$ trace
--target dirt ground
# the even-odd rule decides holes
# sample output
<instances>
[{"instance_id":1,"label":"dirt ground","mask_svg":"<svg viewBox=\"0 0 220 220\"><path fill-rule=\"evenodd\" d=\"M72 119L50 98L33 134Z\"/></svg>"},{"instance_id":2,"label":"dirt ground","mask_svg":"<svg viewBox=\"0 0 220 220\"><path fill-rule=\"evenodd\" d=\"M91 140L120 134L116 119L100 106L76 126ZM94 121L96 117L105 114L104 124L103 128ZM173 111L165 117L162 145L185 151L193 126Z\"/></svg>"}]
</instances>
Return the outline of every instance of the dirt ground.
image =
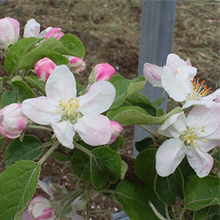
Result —
<instances>
[{"instance_id":1,"label":"dirt ground","mask_svg":"<svg viewBox=\"0 0 220 220\"><path fill-rule=\"evenodd\" d=\"M84 44L86 52L84 59L87 65L87 69L79 81L83 84L87 84L87 78L91 70L92 65L104 62L107 62L115 67L118 73L129 79L137 77L139 45L141 16L141 0L118 0L116 1L104 0L0 0L0 18L6 17L12 17L18 20L21 26L21 37L23 34L23 27L29 19L33 18L41 24L41 31L49 26L56 27L60 27L64 33L71 33L77 35ZM177 0L176 18L174 34L173 52L177 54L184 59L190 58L193 66L197 67L200 78L206 80L206 84L214 90L220 87L219 59L220 49L220 34L219 30L220 8L220 2L216 0L189 1ZM75 179L71 173L70 164L65 164L57 162L52 157L43 165L41 178L48 176L55 182L66 185L68 189L73 189ZM98 195L94 195L94 201L90 202L91 220L105 220L110 219L110 213L122 210L120 205L114 200ZM128 127L123 130L123 135L125 139L125 146L121 151L122 154L132 156L133 136L134 131L133 127ZM5 74L3 60L0 60L0 74ZM0 156L1 163L3 161L3 152Z\"/></svg>"}]
</instances>

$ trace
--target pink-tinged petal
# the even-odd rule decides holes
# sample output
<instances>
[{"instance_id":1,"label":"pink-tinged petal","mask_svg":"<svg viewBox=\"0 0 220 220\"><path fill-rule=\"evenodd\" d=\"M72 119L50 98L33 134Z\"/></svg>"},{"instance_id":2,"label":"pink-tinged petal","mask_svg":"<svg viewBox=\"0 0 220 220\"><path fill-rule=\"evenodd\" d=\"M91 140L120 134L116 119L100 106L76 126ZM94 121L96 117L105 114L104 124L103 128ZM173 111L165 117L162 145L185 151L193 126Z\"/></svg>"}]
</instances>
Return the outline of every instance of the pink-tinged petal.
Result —
<instances>
[{"instance_id":1,"label":"pink-tinged petal","mask_svg":"<svg viewBox=\"0 0 220 220\"><path fill-rule=\"evenodd\" d=\"M62 33L60 28L51 28L47 33L45 39L52 37L54 37L58 39L58 40L64 35L63 31Z\"/></svg>"},{"instance_id":2,"label":"pink-tinged petal","mask_svg":"<svg viewBox=\"0 0 220 220\"><path fill-rule=\"evenodd\" d=\"M23 37L26 38L30 37L34 37L38 38L39 37L40 29L40 24L38 22L37 23L35 19L30 19L27 23L24 28L24 32Z\"/></svg>"},{"instance_id":3,"label":"pink-tinged petal","mask_svg":"<svg viewBox=\"0 0 220 220\"><path fill-rule=\"evenodd\" d=\"M158 133L163 135L167 137L173 137L178 138L186 129L186 125L184 112L180 112L182 113L175 114L171 116L159 127L158 132Z\"/></svg>"},{"instance_id":4,"label":"pink-tinged petal","mask_svg":"<svg viewBox=\"0 0 220 220\"><path fill-rule=\"evenodd\" d=\"M84 115L82 118L78 118L77 122L74 126L75 131L78 133L85 143L86 143L93 146L103 145L108 143L111 137L111 127L110 120L105 116L97 114L92 114L88 115Z\"/></svg>"},{"instance_id":5,"label":"pink-tinged petal","mask_svg":"<svg viewBox=\"0 0 220 220\"><path fill-rule=\"evenodd\" d=\"M178 56L178 55L172 53L167 56L166 66L170 68L174 73L176 69L182 66L187 66L187 65L186 61L185 61Z\"/></svg>"},{"instance_id":6,"label":"pink-tinged petal","mask_svg":"<svg viewBox=\"0 0 220 220\"><path fill-rule=\"evenodd\" d=\"M192 66L190 59L189 58L185 61L187 65L188 66Z\"/></svg>"},{"instance_id":7,"label":"pink-tinged petal","mask_svg":"<svg viewBox=\"0 0 220 220\"><path fill-rule=\"evenodd\" d=\"M214 101L197 100L188 100L190 101L186 101L182 108L183 109L189 108L190 107L194 105L202 105L207 107L208 108L212 107L214 103Z\"/></svg>"},{"instance_id":8,"label":"pink-tinged petal","mask_svg":"<svg viewBox=\"0 0 220 220\"><path fill-rule=\"evenodd\" d=\"M77 57L71 56L67 56L68 60L69 58L70 63L69 67L71 68L73 72L78 73L79 73L86 69L86 65L84 61L81 59Z\"/></svg>"},{"instance_id":9,"label":"pink-tinged petal","mask_svg":"<svg viewBox=\"0 0 220 220\"><path fill-rule=\"evenodd\" d=\"M51 122L51 125L56 136L60 143L64 146L68 148L73 149L74 147L73 142L73 138L75 135L74 125L72 124L68 121L62 121L62 122L55 123L57 122Z\"/></svg>"},{"instance_id":10,"label":"pink-tinged petal","mask_svg":"<svg viewBox=\"0 0 220 220\"><path fill-rule=\"evenodd\" d=\"M159 175L163 177L168 176L174 172L183 159L185 155L187 148L184 144L180 139L172 138L173 139L166 140L159 148L156 154L156 170L158 174Z\"/></svg>"},{"instance_id":11,"label":"pink-tinged petal","mask_svg":"<svg viewBox=\"0 0 220 220\"><path fill-rule=\"evenodd\" d=\"M29 213L27 209L23 214L22 219L23 220L36 220L33 218L32 217Z\"/></svg>"},{"instance_id":12,"label":"pink-tinged petal","mask_svg":"<svg viewBox=\"0 0 220 220\"><path fill-rule=\"evenodd\" d=\"M41 97L30 99L25 100L22 104L22 110L24 114L25 115L34 122L43 125L49 125L51 121L59 121L61 118L61 114L57 113L57 106L55 106L49 102L47 97L41 96Z\"/></svg>"},{"instance_id":13,"label":"pink-tinged petal","mask_svg":"<svg viewBox=\"0 0 220 220\"><path fill-rule=\"evenodd\" d=\"M47 33L53 28L51 27L47 27L46 29L40 32L39 37L45 38Z\"/></svg>"},{"instance_id":14,"label":"pink-tinged petal","mask_svg":"<svg viewBox=\"0 0 220 220\"><path fill-rule=\"evenodd\" d=\"M195 171L197 175L201 178L207 176L210 172L213 166L213 160L212 156L208 154L209 153L203 151L198 147L194 148L192 148L186 152L187 159L190 165Z\"/></svg>"},{"instance_id":15,"label":"pink-tinged petal","mask_svg":"<svg viewBox=\"0 0 220 220\"><path fill-rule=\"evenodd\" d=\"M218 128L220 121L220 105L216 104L211 107L212 108L208 108L205 106L197 106L189 112L189 113L186 119L186 123L188 127L196 127L195 132L199 132L202 130L201 129L204 125L204 132L201 132L199 135L199 136L204 137L211 134L212 133Z\"/></svg>"},{"instance_id":16,"label":"pink-tinged petal","mask_svg":"<svg viewBox=\"0 0 220 220\"><path fill-rule=\"evenodd\" d=\"M195 67L187 66L184 66L180 67L176 70L174 74L177 80L180 82L184 83L184 86L187 86L186 91L190 91L190 90L192 87L192 82L191 82L194 78L197 73L197 69ZM189 84L190 86L187 85Z\"/></svg>"},{"instance_id":17,"label":"pink-tinged petal","mask_svg":"<svg viewBox=\"0 0 220 220\"><path fill-rule=\"evenodd\" d=\"M122 132L123 128L118 122L114 121L110 121L111 125L111 138L109 142L107 143L109 144L113 143L117 138L121 132Z\"/></svg>"},{"instance_id":18,"label":"pink-tinged petal","mask_svg":"<svg viewBox=\"0 0 220 220\"><path fill-rule=\"evenodd\" d=\"M114 67L110 65L107 63L100 63L102 64L97 64L94 68L95 76L96 74L96 81L104 80L109 81L115 73L116 72Z\"/></svg>"},{"instance_id":19,"label":"pink-tinged petal","mask_svg":"<svg viewBox=\"0 0 220 220\"><path fill-rule=\"evenodd\" d=\"M201 98L201 100L207 101L212 100L216 100L214 99L220 98L220 89L217 89L217 90L210 94Z\"/></svg>"},{"instance_id":20,"label":"pink-tinged petal","mask_svg":"<svg viewBox=\"0 0 220 220\"><path fill-rule=\"evenodd\" d=\"M162 87L161 80L162 75L163 71L163 68L153 64L147 63L144 64L143 75L145 76L146 80L147 80L155 87Z\"/></svg>"},{"instance_id":21,"label":"pink-tinged petal","mask_svg":"<svg viewBox=\"0 0 220 220\"><path fill-rule=\"evenodd\" d=\"M116 91L113 85L107 81L98 81L91 85L91 86L88 91L85 95L79 97L79 105L80 103L79 111L82 112L83 115L93 113L100 113L104 112L109 109L113 102L115 97Z\"/></svg>"},{"instance_id":22,"label":"pink-tinged petal","mask_svg":"<svg viewBox=\"0 0 220 220\"><path fill-rule=\"evenodd\" d=\"M177 80L177 78L170 68L166 67L163 67L163 72L161 80L162 85L164 89L168 94L168 95L176 101L181 102L185 100L186 100L187 95L191 92L190 85L191 84L193 84L189 81L190 82L185 81Z\"/></svg>"},{"instance_id":23,"label":"pink-tinged petal","mask_svg":"<svg viewBox=\"0 0 220 220\"><path fill-rule=\"evenodd\" d=\"M48 79L46 85L46 92L48 99L52 104L57 105L58 105L58 101L60 100L68 102L68 99L71 98L76 98L76 83L75 78L73 74L66 65L60 65L55 68L51 75Z\"/></svg>"}]
</instances>

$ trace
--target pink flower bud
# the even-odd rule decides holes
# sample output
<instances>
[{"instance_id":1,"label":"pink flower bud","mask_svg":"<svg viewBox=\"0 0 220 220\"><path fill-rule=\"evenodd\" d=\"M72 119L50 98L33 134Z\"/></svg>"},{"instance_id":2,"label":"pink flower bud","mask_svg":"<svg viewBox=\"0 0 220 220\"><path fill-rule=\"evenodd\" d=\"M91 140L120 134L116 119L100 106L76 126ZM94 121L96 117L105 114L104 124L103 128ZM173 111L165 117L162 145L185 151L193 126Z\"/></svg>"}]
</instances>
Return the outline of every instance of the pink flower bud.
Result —
<instances>
[{"instance_id":1,"label":"pink flower bud","mask_svg":"<svg viewBox=\"0 0 220 220\"><path fill-rule=\"evenodd\" d=\"M144 65L143 74L145 77L147 81L148 79L149 83L150 83L155 87L162 87L161 83L161 79L163 70L162 67L160 67L156 65L148 63L145 63Z\"/></svg>"},{"instance_id":2,"label":"pink flower bud","mask_svg":"<svg viewBox=\"0 0 220 220\"><path fill-rule=\"evenodd\" d=\"M32 19L28 20L28 21L24 28L24 32L23 37L26 38L30 37L34 37L38 38L39 37L40 29L40 24L38 22L37 23L35 19Z\"/></svg>"},{"instance_id":3,"label":"pink flower bud","mask_svg":"<svg viewBox=\"0 0 220 220\"><path fill-rule=\"evenodd\" d=\"M97 64L94 68L95 75L96 77L96 81L104 80L109 81L115 73L116 72L113 66L112 66L107 63L100 63L102 64Z\"/></svg>"},{"instance_id":4,"label":"pink flower bud","mask_svg":"<svg viewBox=\"0 0 220 220\"><path fill-rule=\"evenodd\" d=\"M18 40L20 31L20 26L18 21L12 18L6 17L2 19L0 19L0 49L4 49L3 48L7 49L7 46L14 43Z\"/></svg>"},{"instance_id":5,"label":"pink flower bud","mask_svg":"<svg viewBox=\"0 0 220 220\"><path fill-rule=\"evenodd\" d=\"M21 132L26 128L28 123L28 119L22 112L21 107L22 105L18 103L13 103L9 105L0 110L0 134L5 137L12 139L14 139L20 136Z\"/></svg>"},{"instance_id":6,"label":"pink flower bud","mask_svg":"<svg viewBox=\"0 0 220 220\"><path fill-rule=\"evenodd\" d=\"M111 125L111 138L109 142L107 143L109 144L113 143L117 138L119 135L121 131L122 133L123 128L119 123L114 121L110 121Z\"/></svg>"},{"instance_id":7,"label":"pink flower bud","mask_svg":"<svg viewBox=\"0 0 220 220\"><path fill-rule=\"evenodd\" d=\"M77 57L72 56L68 56L69 62L70 60L70 65L69 67L71 68L73 72L79 73L86 69L86 66L85 62L81 59Z\"/></svg>"},{"instance_id":8,"label":"pink flower bud","mask_svg":"<svg viewBox=\"0 0 220 220\"><path fill-rule=\"evenodd\" d=\"M62 33L60 28L51 28L47 33L45 38L48 39L46 38L54 37L58 39L58 40L64 35L63 31Z\"/></svg>"},{"instance_id":9,"label":"pink flower bud","mask_svg":"<svg viewBox=\"0 0 220 220\"><path fill-rule=\"evenodd\" d=\"M49 200L42 196L35 196L30 202L27 209L24 213L22 219L23 220L54 220L58 219L56 217L54 208L53 208L51 203Z\"/></svg>"},{"instance_id":10,"label":"pink flower bud","mask_svg":"<svg viewBox=\"0 0 220 220\"><path fill-rule=\"evenodd\" d=\"M46 57L42 59L41 59L35 64L34 68L36 73L40 78L41 80L45 82L56 67L57 65L50 59Z\"/></svg>"}]
</instances>

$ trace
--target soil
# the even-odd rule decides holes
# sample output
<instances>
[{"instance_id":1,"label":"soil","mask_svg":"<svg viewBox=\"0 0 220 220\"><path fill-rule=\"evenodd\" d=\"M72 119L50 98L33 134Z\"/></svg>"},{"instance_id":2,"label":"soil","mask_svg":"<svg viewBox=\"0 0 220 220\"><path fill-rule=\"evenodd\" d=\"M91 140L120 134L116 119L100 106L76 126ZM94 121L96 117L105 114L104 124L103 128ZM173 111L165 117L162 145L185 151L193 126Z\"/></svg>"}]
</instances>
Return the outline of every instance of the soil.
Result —
<instances>
[{"instance_id":1,"label":"soil","mask_svg":"<svg viewBox=\"0 0 220 220\"><path fill-rule=\"evenodd\" d=\"M49 26L56 27L60 27L64 33L71 33L77 35L84 45L86 52L84 59L88 68L83 73L83 77L77 79L79 82L86 85L92 66L97 64L106 62L114 66L118 73L122 74L126 79L131 79L137 77L141 14L141 0L121 0L117 1L103 0L42 0L0 0L0 18L7 17L12 17L16 19L20 22L22 36L24 26L29 19L33 18L41 24L41 31ZM220 7L218 7L218 1L212 1L177 1L176 21L174 35L173 52L177 54L184 59L190 58L193 65L197 67L199 76L206 81L207 85L214 90L220 87L219 60L220 49L219 44L219 23ZM51 157L42 165L41 179L47 177L56 183L63 184L70 190L74 189L76 179L71 172L70 163L61 163ZM123 210L116 200L96 194L90 204L91 220L105 220L110 219L111 212L117 212ZM124 128L122 135L125 140L125 147L120 149L120 153L131 157L133 146L134 128L130 126ZM4 61L0 59L0 74L3 75L7 74L4 68ZM0 172L4 169L3 158L5 147L0 155Z\"/></svg>"}]
</instances>

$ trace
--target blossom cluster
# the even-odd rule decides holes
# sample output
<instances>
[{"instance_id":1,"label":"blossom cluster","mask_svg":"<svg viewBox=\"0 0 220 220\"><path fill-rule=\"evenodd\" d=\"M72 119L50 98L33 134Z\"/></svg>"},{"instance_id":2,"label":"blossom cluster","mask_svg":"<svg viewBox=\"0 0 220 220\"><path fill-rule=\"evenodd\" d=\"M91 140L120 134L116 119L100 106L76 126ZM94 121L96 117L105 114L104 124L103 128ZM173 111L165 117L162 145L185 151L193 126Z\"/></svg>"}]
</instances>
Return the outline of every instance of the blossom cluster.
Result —
<instances>
[{"instance_id":1,"label":"blossom cluster","mask_svg":"<svg viewBox=\"0 0 220 220\"><path fill-rule=\"evenodd\" d=\"M197 69L193 67L189 59L185 61L175 54L169 54L167 58L166 65L162 67L153 64L145 63L144 66L144 75L149 82L155 87L162 87L167 93L169 97L182 104L182 108L186 109L193 106L186 118L184 112L173 115L164 122L158 129L158 133L168 138L159 148L156 155L156 169L158 174L163 177L172 174L186 155L188 161L190 165L195 171L199 177L204 177L209 174L213 166L213 158L208 152L214 148L220 146L220 104L219 100L220 96L220 88L211 94L209 94L211 89L204 85L204 81L200 82L200 78L196 77Z\"/></svg>"}]
</instances>

